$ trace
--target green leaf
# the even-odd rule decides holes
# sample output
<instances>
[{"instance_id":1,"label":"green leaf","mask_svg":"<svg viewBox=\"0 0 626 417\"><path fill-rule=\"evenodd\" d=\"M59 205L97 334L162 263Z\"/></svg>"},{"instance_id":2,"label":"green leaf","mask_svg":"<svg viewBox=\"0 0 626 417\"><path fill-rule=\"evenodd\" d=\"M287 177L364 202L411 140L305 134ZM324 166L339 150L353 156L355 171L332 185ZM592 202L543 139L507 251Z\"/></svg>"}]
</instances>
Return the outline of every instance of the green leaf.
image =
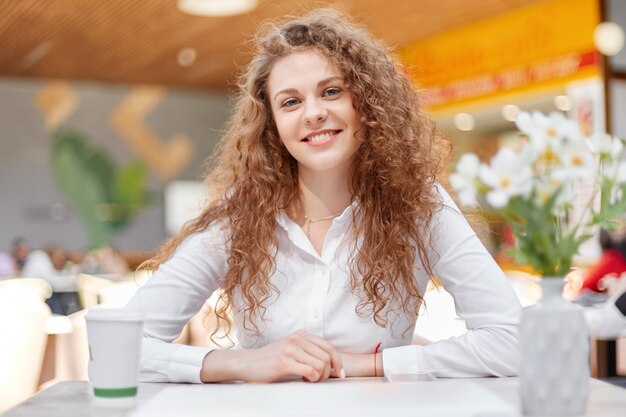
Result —
<instances>
[{"instance_id":1,"label":"green leaf","mask_svg":"<svg viewBox=\"0 0 626 417\"><path fill-rule=\"evenodd\" d=\"M138 162L134 162L125 166L116 173L115 180L115 201L120 204L131 207L133 210L142 208L146 202L146 191L148 179L148 172L145 164Z\"/></svg>"},{"instance_id":2,"label":"green leaf","mask_svg":"<svg viewBox=\"0 0 626 417\"><path fill-rule=\"evenodd\" d=\"M148 175L146 167L138 162L134 162L118 170L113 161L104 150L89 147L87 138L73 131L58 131L53 134L53 142L51 160L53 175L61 192L76 211L87 234L90 247L97 247L109 242L113 232L122 228L150 202L147 190Z\"/></svg>"},{"instance_id":3,"label":"green leaf","mask_svg":"<svg viewBox=\"0 0 626 417\"><path fill-rule=\"evenodd\" d=\"M108 200L112 199L114 195L114 187L115 167L111 159L107 154L100 150L92 150L86 157L85 163L94 176L98 179L99 183L104 187Z\"/></svg>"},{"instance_id":4,"label":"green leaf","mask_svg":"<svg viewBox=\"0 0 626 417\"><path fill-rule=\"evenodd\" d=\"M106 192L105 188L97 176L93 174L86 162L85 156L87 153L84 139L78 135L74 134L64 135L60 133L54 136L54 140L51 164L54 176L60 191L74 208L82 222L88 237L90 247L97 247L108 241L110 237L110 228L98 218L98 209L100 205L106 202Z\"/></svg>"}]
</instances>

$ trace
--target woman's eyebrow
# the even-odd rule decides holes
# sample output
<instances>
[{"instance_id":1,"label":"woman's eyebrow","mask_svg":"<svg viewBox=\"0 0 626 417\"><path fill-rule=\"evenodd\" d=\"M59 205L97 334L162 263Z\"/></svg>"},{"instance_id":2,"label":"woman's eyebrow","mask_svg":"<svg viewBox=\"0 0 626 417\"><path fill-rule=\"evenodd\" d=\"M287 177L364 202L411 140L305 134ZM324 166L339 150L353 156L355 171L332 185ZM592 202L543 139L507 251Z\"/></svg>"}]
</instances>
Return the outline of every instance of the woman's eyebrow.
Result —
<instances>
[{"instance_id":1,"label":"woman's eyebrow","mask_svg":"<svg viewBox=\"0 0 626 417\"><path fill-rule=\"evenodd\" d=\"M280 94L287 94L292 95L290 94L295 94L299 91L297 89L293 88L286 88L288 89L284 89L277 92L274 97L274 101Z\"/></svg>"},{"instance_id":2,"label":"woman's eyebrow","mask_svg":"<svg viewBox=\"0 0 626 417\"><path fill-rule=\"evenodd\" d=\"M339 81L342 82L344 81L343 77L339 76L332 76L325 79L321 80L317 83L318 88L331 83ZM295 88L288 88L278 91L274 96L274 101L281 94L295 94L299 91Z\"/></svg>"},{"instance_id":3,"label":"woman's eyebrow","mask_svg":"<svg viewBox=\"0 0 626 417\"><path fill-rule=\"evenodd\" d=\"M318 82L318 87L320 87L326 85L330 83L339 81L342 82L344 81L343 77L339 76L332 76L330 77L325 79Z\"/></svg>"}]
</instances>

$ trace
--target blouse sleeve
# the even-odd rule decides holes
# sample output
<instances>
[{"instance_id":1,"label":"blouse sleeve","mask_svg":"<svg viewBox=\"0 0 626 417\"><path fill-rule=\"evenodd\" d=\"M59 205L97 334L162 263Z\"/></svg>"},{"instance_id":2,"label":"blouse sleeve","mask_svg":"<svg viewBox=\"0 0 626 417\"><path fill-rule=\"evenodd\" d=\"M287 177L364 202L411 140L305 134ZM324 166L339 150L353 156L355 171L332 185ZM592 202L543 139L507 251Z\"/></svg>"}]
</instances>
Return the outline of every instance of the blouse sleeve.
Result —
<instances>
[{"instance_id":1,"label":"blouse sleeve","mask_svg":"<svg viewBox=\"0 0 626 417\"><path fill-rule=\"evenodd\" d=\"M148 281L129 302L125 309L141 312L145 317L140 364L139 378L140 382L179 382L200 383L200 372L204 357L213 349L170 343L179 335L186 324L200 309L213 292L217 289L225 271L226 259L226 251L222 248L224 240L220 235L219 228L215 226L204 231L188 237L176 250L170 259L163 263Z\"/></svg>"},{"instance_id":2,"label":"blouse sleeve","mask_svg":"<svg viewBox=\"0 0 626 417\"><path fill-rule=\"evenodd\" d=\"M411 345L383 350L384 373L429 372L439 377L515 376L518 371L518 340L517 333L521 306L507 278L480 241L471 227L445 190L440 189L444 204L434 217L431 228L434 245L434 254L430 257L434 273L454 299L457 314L465 320L468 331L464 335L440 341L424 346Z\"/></svg>"}]
</instances>

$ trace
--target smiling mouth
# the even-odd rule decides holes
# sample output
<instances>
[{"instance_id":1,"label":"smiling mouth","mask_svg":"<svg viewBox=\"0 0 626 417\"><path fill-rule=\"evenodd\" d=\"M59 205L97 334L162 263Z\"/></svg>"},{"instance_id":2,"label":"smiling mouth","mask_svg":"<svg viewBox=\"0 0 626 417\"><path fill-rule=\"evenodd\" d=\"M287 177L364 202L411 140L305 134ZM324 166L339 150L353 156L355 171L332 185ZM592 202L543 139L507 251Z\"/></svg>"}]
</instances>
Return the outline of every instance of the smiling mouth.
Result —
<instances>
[{"instance_id":1,"label":"smiling mouth","mask_svg":"<svg viewBox=\"0 0 626 417\"><path fill-rule=\"evenodd\" d=\"M322 143L329 140L332 137L336 135L342 131L340 130L335 130L331 131L325 131L325 132L309 136L301 140L303 142L307 142L311 144Z\"/></svg>"}]
</instances>

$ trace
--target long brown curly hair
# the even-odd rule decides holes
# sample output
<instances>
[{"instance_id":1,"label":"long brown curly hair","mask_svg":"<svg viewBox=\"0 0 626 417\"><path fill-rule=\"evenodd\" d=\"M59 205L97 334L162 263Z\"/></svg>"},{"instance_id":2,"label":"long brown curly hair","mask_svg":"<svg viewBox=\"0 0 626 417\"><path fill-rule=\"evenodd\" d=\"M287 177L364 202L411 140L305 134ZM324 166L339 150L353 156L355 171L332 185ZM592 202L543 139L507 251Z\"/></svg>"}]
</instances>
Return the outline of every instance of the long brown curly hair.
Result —
<instances>
[{"instance_id":1,"label":"long brown curly hair","mask_svg":"<svg viewBox=\"0 0 626 417\"><path fill-rule=\"evenodd\" d=\"M223 281L221 301L216 308L217 318L231 325L228 315L236 290L243 296L245 320L258 332L255 318L264 318L264 304L276 289L269 279L275 268L274 255L278 246L276 234L278 213L293 206L299 196L297 163L279 139L267 93L269 75L277 59L293 53L312 49L320 52L340 68L353 96L353 106L363 116L364 140L357 152L350 174L351 196L356 203L351 230L351 241L360 243L350 245L352 289L362 297L357 307L357 315L370 315L379 326L387 326L389 312L401 309L416 319L422 296L413 277L417 259L427 274L432 275L428 252L433 248L428 232L433 213L442 204L434 188L449 153L449 146L439 136L433 120L423 111L419 93L400 64L387 48L364 29L336 11L324 9L281 23L267 23L256 36L256 53L239 80L235 107L205 178L215 196L200 215L161 248L160 252L143 266L154 269L169 258L184 239L218 221L227 228L229 249L228 268Z\"/></svg>"}]
</instances>

